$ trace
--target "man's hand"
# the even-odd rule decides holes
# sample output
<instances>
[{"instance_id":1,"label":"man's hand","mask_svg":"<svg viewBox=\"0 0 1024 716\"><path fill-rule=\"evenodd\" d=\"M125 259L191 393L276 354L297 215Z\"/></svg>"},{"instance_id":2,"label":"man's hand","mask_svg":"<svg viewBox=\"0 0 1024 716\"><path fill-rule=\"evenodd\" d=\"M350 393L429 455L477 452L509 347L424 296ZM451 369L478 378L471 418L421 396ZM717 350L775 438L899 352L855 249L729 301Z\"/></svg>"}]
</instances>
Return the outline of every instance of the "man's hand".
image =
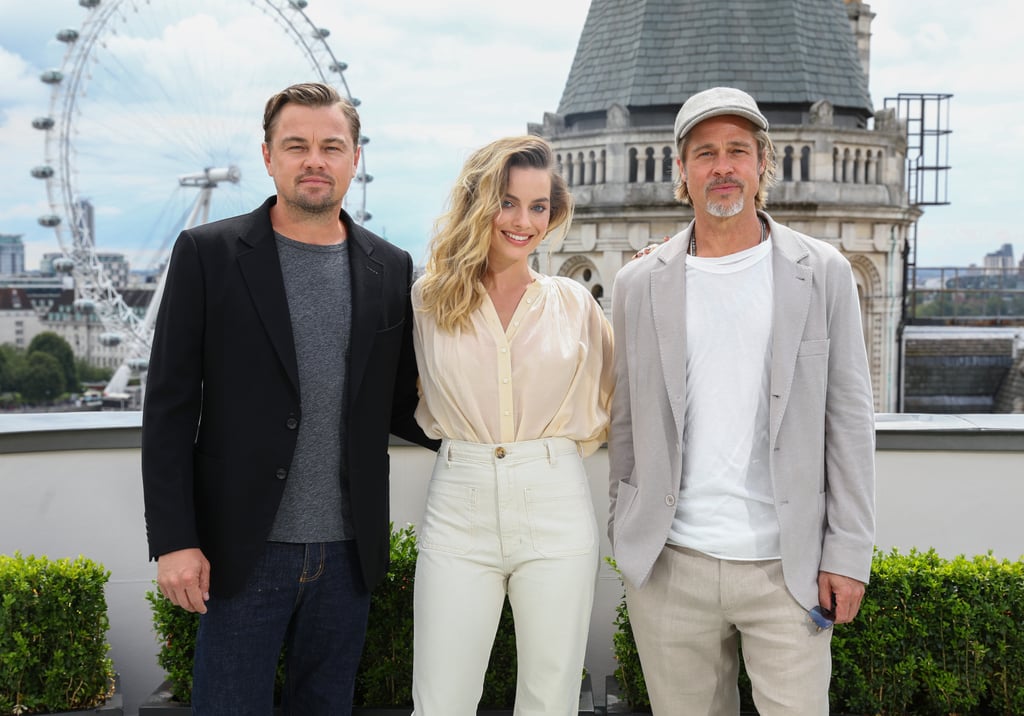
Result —
<instances>
[{"instance_id":1,"label":"man's hand","mask_svg":"<svg viewBox=\"0 0 1024 716\"><path fill-rule=\"evenodd\" d=\"M205 603L209 598L210 564L199 548L189 548L160 555L157 560L158 572L157 581L160 591L174 604L190 612L206 613L207 609Z\"/></svg>"},{"instance_id":2,"label":"man's hand","mask_svg":"<svg viewBox=\"0 0 1024 716\"><path fill-rule=\"evenodd\" d=\"M857 614L865 591L864 583L846 576L821 571L818 578L819 594L819 603L823 609L834 611L834 622L838 624L851 622Z\"/></svg>"}]
</instances>

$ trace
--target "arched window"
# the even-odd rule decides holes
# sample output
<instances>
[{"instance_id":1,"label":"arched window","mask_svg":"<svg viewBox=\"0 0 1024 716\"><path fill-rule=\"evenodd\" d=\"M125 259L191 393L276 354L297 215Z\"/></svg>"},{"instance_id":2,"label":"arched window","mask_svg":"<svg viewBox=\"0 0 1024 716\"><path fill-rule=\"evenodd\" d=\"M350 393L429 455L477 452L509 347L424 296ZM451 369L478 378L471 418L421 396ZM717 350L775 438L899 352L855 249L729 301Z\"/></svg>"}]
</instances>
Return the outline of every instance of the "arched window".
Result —
<instances>
[{"instance_id":1,"label":"arched window","mask_svg":"<svg viewBox=\"0 0 1024 716\"><path fill-rule=\"evenodd\" d=\"M634 183L637 181L638 171L638 151L634 148L629 149L629 174L628 179L629 183Z\"/></svg>"},{"instance_id":2,"label":"arched window","mask_svg":"<svg viewBox=\"0 0 1024 716\"><path fill-rule=\"evenodd\" d=\"M806 146L801 148L800 165L800 181L808 181L810 178L810 147Z\"/></svg>"},{"instance_id":3,"label":"arched window","mask_svg":"<svg viewBox=\"0 0 1024 716\"><path fill-rule=\"evenodd\" d=\"M651 182L655 181L656 166L655 153L654 148L648 147L645 152L644 182Z\"/></svg>"},{"instance_id":4,"label":"arched window","mask_svg":"<svg viewBox=\"0 0 1024 716\"><path fill-rule=\"evenodd\" d=\"M784 148L783 165L783 176L782 178L784 182L791 182L793 179L793 146L787 146Z\"/></svg>"},{"instance_id":5,"label":"arched window","mask_svg":"<svg viewBox=\"0 0 1024 716\"><path fill-rule=\"evenodd\" d=\"M664 147L662 150L662 182L671 182L673 177L673 160L671 147Z\"/></svg>"}]
</instances>

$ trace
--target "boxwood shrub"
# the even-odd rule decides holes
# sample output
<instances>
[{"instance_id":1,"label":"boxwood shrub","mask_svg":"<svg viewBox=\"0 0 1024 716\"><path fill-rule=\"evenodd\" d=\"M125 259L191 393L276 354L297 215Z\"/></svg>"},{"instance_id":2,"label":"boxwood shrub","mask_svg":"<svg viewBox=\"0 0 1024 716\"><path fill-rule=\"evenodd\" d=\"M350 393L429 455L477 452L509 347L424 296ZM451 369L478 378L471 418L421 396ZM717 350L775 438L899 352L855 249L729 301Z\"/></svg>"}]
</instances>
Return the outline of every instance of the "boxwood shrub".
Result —
<instances>
[{"instance_id":1,"label":"boxwood shrub","mask_svg":"<svg viewBox=\"0 0 1024 716\"><path fill-rule=\"evenodd\" d=\"M392 528L390 547L390 565L386 577L372 594L365 648L356 681L355 705L360 706L412 706L413 587L418 550L413 525L398 529ZM173 605L155 589L146 593L152 609L154 626L161 644L157 661L167 674L173 699L184 704L190 703L193 660L198 617ZM500 620L481 699L481 707L498 707L512 704L515 696L516 662L514 630L510 606L506 600ZM283 669L278 669L278 688L283 680Z\"/></svg>"},{"instance_id":2,"label":"boxwood shrub","mask_svg":"<svg viewBox=\"0 0 1024 716\"><path fill-rule=\"evenodd\" d=\"M16 552L12 555L0 555L0 713L28 714L77 710L98 707L112 695L114 682L113 664L108 655L107 631L109 624L104 589L110 575L101 565L84 557L52 560L46 557L24 556Z\"/></svg>"},{"instance_id":3,"label":"boxwood shrub","mask_svg":"<svg viewBox=\"0 0 1024 716\"><path fill-rule=\"evenodd\" d=\"M831 713L900 716L911 713L920 716L1012 716L1024 714L1024 561L997 560L991 554L946 560L933 551L892 552L874 552L871 581L857 618L852 623L836 626L832 641L833 670L830 693ZM633 709L650 707L624 600L619 607L613 646L618 664L616 675L620 692ZM745 709L753 709L747 686L741 698ZM750 683L741 672L741 685Z\"/></svg>"}]
</instances>

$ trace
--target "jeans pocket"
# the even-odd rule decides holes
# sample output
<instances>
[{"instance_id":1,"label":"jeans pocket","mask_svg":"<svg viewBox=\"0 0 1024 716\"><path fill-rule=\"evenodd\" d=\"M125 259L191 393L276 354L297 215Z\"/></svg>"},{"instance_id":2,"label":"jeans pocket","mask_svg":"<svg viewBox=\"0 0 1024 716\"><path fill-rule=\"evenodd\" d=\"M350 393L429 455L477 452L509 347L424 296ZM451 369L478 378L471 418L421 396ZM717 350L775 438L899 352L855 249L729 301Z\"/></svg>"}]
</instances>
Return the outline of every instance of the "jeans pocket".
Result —
<instances>
[{"instance_id":1,"label":"jeans pocket","mask_svg":"<svg viewBox=\"0 0 1024 716\"><path fill-rule=\"evenodd\" d=\"M425 513L419 541L421 548L437 550L460 555L468 553L472 547L476 523L477 489L471 486L432 479L428 487Z\"/></svg>"},{"instance_id":2,"label":"jeans pocket","mask_svg":"<svg viewBox=\"0 0 1024 716\"><path fill-rule=\"evenodd\" d=\"M545 557L564 557L586 554L592 550L596 541L596 518L586 483L582 482L536 486L525 489L525 502L528 522L535 551Z\"/></svg>"}]
</instances>

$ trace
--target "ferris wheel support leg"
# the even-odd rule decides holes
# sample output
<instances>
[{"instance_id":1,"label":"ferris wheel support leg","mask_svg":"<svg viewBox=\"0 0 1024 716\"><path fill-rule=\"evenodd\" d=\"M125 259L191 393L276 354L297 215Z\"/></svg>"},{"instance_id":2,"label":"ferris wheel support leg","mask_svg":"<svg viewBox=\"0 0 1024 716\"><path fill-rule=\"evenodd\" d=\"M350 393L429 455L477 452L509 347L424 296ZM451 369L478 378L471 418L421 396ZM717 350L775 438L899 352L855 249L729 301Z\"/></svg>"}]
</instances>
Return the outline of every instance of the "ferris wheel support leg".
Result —
<instances>
[{"instance_id":1,"label":"ferris wheel support leg","mask_svg":"<svg viewBox=\"0 0 1024 716\"><path fill-rule=\"evenodd\" d=\"M128 383L131 376L131 369L126 362L123 362L116 370L108 383L104 392L105 395L123 394L127 392Z\"/></svg>"}]
</instances>

